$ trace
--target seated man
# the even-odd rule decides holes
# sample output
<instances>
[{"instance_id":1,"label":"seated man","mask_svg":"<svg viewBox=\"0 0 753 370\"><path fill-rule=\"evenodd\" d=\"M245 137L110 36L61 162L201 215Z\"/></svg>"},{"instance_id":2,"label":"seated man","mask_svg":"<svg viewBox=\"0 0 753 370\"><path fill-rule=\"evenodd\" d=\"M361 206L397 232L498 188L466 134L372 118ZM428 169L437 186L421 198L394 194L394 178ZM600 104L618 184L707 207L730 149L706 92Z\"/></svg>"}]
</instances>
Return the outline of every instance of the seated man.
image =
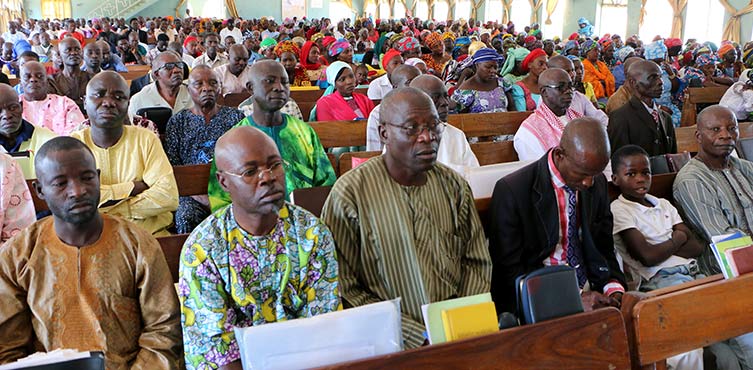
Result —
<instances>
[{"instance_id":1,"label":"seated man","mask_svg":"<svg viewBox=\"0 0 753 370\"><path fill-rule=\"evenodd\" d=\"M612 234L613 227L607 191L607 182L602 172L609 161L610 149L606 131L597 120L586 116L570 121L563 131L559 145L549 150L537 161L499 180L494 187L490 209L489 246L494 266L491 293L499 311L515 312L515 278L549 265L566 265L575 266L585 310L608 306L619 306L625 285L625 279L615 256Z\"/></svg>"},{"instance_id":2,"label":"seated man","mask_svg":"<svg viewBox=\"0 0 753 370\"><path fill-rule=\"evenodd\" d=\"M203 54L195 59L192 67L195 67L201 64L207 64L210 68L215 69L229 62L226 54L218 50L220 41L219 36L215 33L211 32L204 35L203 45L205 50Z\"/></svg>"},{"instance_id":3,"label":"seated man","mask_svg":"<svg viewBox=\"0 0 753 370\"><path fill-rule=\"evenodd\" d=\"M338 285L338 267L332 235L323 223L307 211L284 201L286 176L283 161L274 141L267 135L256 128L245 126L231 129L217 141L216 151L217 175L220 184L230 195L233 203L218 210L198 226L190 235L183 248L178 289L182 304L186 367L190 370L215 368L240 369L239 350L233 331L233 327L245 327L312 316L341 309Z\"/></svg>"},{"instance_id":4,"label":"seated man","mask_svg":"<svg viewBox=\"0 0 753 370\"><path fill-rule=\"evenodd\" d=\"M677 152L677 145L674 128L670 115L659 107L653 100L661 96L663 83L661 78L662 74L660 68L656 63L649 61L640 61L631 65L627 73L626 85L629 85L632 96L628 103L612 112L609 116L608 132L612 149L616 151L624 145L631 144L640 146L651 156Z\"/></svg>"},{"instance_id":5,"label":"seated man","mask_svg":"<svg viewBox=\"0 0 753 370\"><path fill-rule=\"evenodd\" d=\"M369 115L367 123L367 141L366 150L371 151L383 150L384 144L381 140L379 131L381 104L374 107ZM394 88L408 87L412 81L412 80L421 75L420 70L414 66L403 64L396 67L390 76L389 80L393 87Z\"/></svg>"},{"instance_id":6,"label":"seated man","mask_svg":"<svg viewBox=\"0 0 753 370\"><path fill-rule=\"evenodd\" d=\"M57 95L48 93L47 77L44 66L38 62L27 62L21 67L20 82L25 93L21 97L21 102L23 106L23 118L37 126L45 127L59 135L68 135L85 119L77 104L66 96Z\"/></svg>"},{"instance_id":7,"label":"seated man","mask_svg":"<svg viewBox=\"0 0 753 370\"><path fill-rule=\"evenodd\" d=\"M217 105L221 83L214 71L206 65L200 65L193 69L189 76L188 90L193 101L193 107L179 112L171 117L167 124L165 144L168 159L173 166L203 164L210 163L213 156L215 144L218 138L246 117L242 112L234 108ZM189 233L210 214L209 202L206 196L180 197L179 205L175 215L176 228L178 233Z\"/></svg>"},{"instance_id":8,"label":"seated man","mask_svg":"<svg viewBox=\"0 0 753 370\"><path fill-rule=\"evenodd\" d=\"M136 94L131 97L128 112L130 116L136 115L139 109L153 107L166 107L172 109L174 114L184 109L191 108L193 104L187 88L183 83L184 75L183 63L178 55L171 51L167 51L160 54L151 65L154 82L147 85Z\"/></svg>"},{"instance_id":9,"label":"seated man","mask_svg":"<svg viewBox=\"0 0 753 370\"><path fill-rule=\"evenodd\" d=\"M24 155L14 158L18 163L26 180L35 178L34 169L34 156L45 142L56 136L55 133L44 127L35 125L23 119L23 102L19 102L19 98L15 91L8 85L4 84L0 84L0 119L3 123L0 126L0 144L5 152L12 153L24 153Z\"/></svg>"},{"instance_id":10,"label":"seated man","mask_svg":"<svg viewBox=\"0 0 753 370\"><path fill-rule=\"evenodd\" d=\"M81 70L86 71L90 76L90 78L102 70L101 66L102 64L102 52L101 47L98 42L94 42L86 45L83 49L83 54L84 64L81 68Z\"/></svg>"},{"instance_id":11,"label":"seated man","mask_svg":"<svg viewBox=\"0 0 753 370\"><path fill-rule=\"evenodd\" d=\"M429 95L433 102L438 114L440 121L445 124L445 129L441 136L437 153L437 162L441 163L463 175L465 168L479 167L479 163L471 148L463 131L451 125L446 124L448 116L450 99L447 90L442 81L436 76L429 74L425 74L417 77L410 82L410 86L418 89Z\"/></svg>"},{"instance_id":12,"label":"seated man","mask_svg":"<svg viewBox=\"0 0 753 370\"><path fill-rule=\"evenodd\" d=\"M414 348L423 344L425 340L421 306L432 302L489 292L492 267L482 228L468 183L453 170L435 161L444 127L429 96L414 87L393 89L382 102L379 131L386 145L385 153L368 161L343 175L335 184L323 208L322 218L334 234L339 262L343 300L353 307L401 297L403 339L407 348Z\"/></svg>"},{"instance_id":13,"label":"seated man","mask_svg":"<svg viewBox=\"0 0 753 370\"><path fill-rule=\"evenodd\" d=\"M0 315L0 363L8 363L31 354L34 350L49 351L60 348L71 348L83 351L104 351L107 369L178 369L182 352L178 302L168 267L158 242L143 229L122 219L98 213L99 178L95 161L90 151L79 141L69 137L58 137L46 143L37 154L35 191L47 204L53 215L33 224L8 241L0 250L0 301L4 302Z\"/></svg>"},{"instance_id":14,"label":"seated man","mask_svg":"<svg viewBox=\"0 0 753 370\"><path fill-rule=\"evenodd\" d=\"M102 40L96 42L100 47L102 53L102 57L101 70L112 70L118 72L128 72L128 70L118 55L113 53L109 43Z\"/></svg>"},{"instance_id":15,"label":"seated man","mask_svg":"<svg viewBox=\"0 0 753 370\"><path fill-rule=\"evenodd\" d=\"M178 203L178 191L172 168L157 137L146 129L128 124L128 87L124 79L114 71L103 71L92 79L87 87L86 104L87 113L92 127L76 132L71 135L85 143L93 153L98 165L102 182L99 206L105 214L118 216L135 223L156 236L169 235L167 229L172 223L172 211L176 210Z\"/></svg>"},{"instance_id":16,"label":"seated man","mask_svg":"<svg viewBox=\"0 0 753 370\"><path fill-rule=\"evenodd\" d=\"M628 103L631 98L633 94L632 90L627 83L623 83L617 90L613 95L609 97L608 101L605 108L605 112L609 114ZM631 65L637 62L645 60L639 57L628 57L623 64L623 69L626 76Z\"/></svg>"},{"instance_id":17,"label":"seated man","mask_svg":"<svg viewBox=\"0 0 753 370\"><path fill-rule=\"evenodd\" d=\"M280 111L289 99L290 87L287 74L282 64L273 60L261 60L252 65L250 89L253 95L253 114L249 115L235 126L254 126L273 138L285 162L286 200L294 190L300 188L334 185L336 176L316 133L309 125L294 117ZM213 161L208 190L211 209L215 211L231 202L229 195L220 185L214 174L216 170L216 161Z\"/></svg>"},{"instance_id":18,"label":"seated man","mask_svg":"<svg viewBox=\"0 0 753 370\"><path fill-rule=\"evenodd\" d=\"M583 116L595 118L599 121L606 127L608 122L608 116L601 110L596 108L586 95L580 92L573 87L573 92L572 101L569 108L570 108L582 114ZM558 68L564 70L570 76L571 80L575 78L576 74L573 61L562 55L556 55L548 60L547 63L548 68Z\"/></svg>"},{"instance_id":19,"label":"seated man","mask_svg":"<svg viewBox=\"0 0 753 370\"><path fill-rule=\"evenodd\" d=\"M1 245L36 221L34 205L31 199L32 198L19 165L9 155L0 153L0 249L2 249Z\"/></svg>"},{"instance_id":20,"label":"seated man","mask_svg":"<svg viewBox=\"0 0 753 370\"><path fill-rule=\"evenodd\" d=\"M536 160L540 158L552 148L558 145L565 127L571 121L584 115L572 107L574 92L572 81L568 73L558 68L549 68L541 73L538 79L541 97L541 102L533 113L523 121L514 137L514 147L521 161Z\"/></svg>"},{"instance_id":21,"label":"seated man","mask_svg":"<svg viewBox=\"0 0 753 370\"><path fill-rule=\"evenodd\" d=\"M246 81L248 81L250 76L251 68L248 64L248 52L244 46L240 44L236 44L229 47L229 59L228 63L216 68L216 72L222 83L222 96L232 93L240 93L249 92L246 88Z\"/></svg>"},{"instance_id":22,"label":"seated man","mask_svg":"<svg viewBox=\"0 0 753 370\"><path fill-rule=\"evenodd\" d=\"M712 237L729 233L741 232L747 235L753 235L753 175L753 163L732 156L738 136L738 123L733 111L728 108L717 105L713 105L701 111L697 117L697 128L696 137L700 145L699 153L679 171L673 185L673 196L678 206L691 228L704 239L704 243L710 243ZM710 347L716 356L719 369L750 369L753 365L753 332L723 342L734 349L732 350L717 346ZM709 275L721 272L710 248L706 248L698 260L702 273ZM727 362L721 365L720 358Z\"/></svg>"},{"instance_id":23,"label":"seated man","mask_svg":"<svg viewBox=\"0 0 753 370\"><path fill-rule=\"evenodd\" d=\"M90 77L88 73L81 70L82 54L81 44L74 38L69 37L61 40L58 46L59 53L63 63L63 69L48 80L50 87L49 91L55 94L67 96L75 102L83 112L83 102L86 91L86 87Z\"/></svg>"}]
</instances>

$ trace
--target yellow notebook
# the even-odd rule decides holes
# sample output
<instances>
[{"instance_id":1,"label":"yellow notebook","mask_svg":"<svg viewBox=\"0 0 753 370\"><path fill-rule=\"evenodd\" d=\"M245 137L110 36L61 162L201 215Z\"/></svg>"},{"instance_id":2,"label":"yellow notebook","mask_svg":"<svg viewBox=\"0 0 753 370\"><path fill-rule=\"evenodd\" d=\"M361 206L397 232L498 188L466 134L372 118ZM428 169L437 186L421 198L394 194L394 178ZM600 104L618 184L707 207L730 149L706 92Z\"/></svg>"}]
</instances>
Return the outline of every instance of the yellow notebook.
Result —
<instances>
[{"instance_id":1,"label":"yellow notebook","mask_svg":"<svg viewBox=\"0 0 753 370\"><path fill-rule=\"evenodd\" d=\"M483 335L493 333L498 331L498 323L496 317L496 312L494 302L486 302L442 311L442 318L446 340L450 341Z\"/></svg>"}]
</instances>

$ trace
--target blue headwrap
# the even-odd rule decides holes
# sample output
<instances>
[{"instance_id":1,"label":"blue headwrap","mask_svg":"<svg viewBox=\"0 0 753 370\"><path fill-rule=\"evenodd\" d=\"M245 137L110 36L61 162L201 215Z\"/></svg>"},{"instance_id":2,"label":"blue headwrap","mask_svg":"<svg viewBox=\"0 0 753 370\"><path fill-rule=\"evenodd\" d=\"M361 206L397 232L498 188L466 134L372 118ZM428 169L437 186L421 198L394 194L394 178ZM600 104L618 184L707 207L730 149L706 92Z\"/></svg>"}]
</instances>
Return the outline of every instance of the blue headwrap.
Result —
<instances>
[{"instance_id":1,"label":"blue headwrap","mask_svg":"<svg viewBox=\"0 0 753 370\"><path fill-rule=\"evenodd\" d=\"M665 59L667 54L667 48L663 41L664 40L658 40L646 45L644 51L644 56L646 60Z\"/></svg>"},{"instance_id":2,"label":"blue headwrap","mask_svg":"<svg viewBox=\"0 0 753 370\"><path fill-rule=\"evenodd\" d=\"M459 52L462 46L470 45L471 42L469 37L465 36L461 37L460 37L455 40L455 45L452 51L452 53L453 59L457 59L460 55L459 56Z\"/></svg>"},{"instance_id":3,"label":"blue headwrap","mask_svg":"<svg viewBox=\"0 0 753 370\"><path fill-rule=\"evenodd\" d=\"M634 48L630 46L623 46L622 48L618 49L615 53L615 54L617 58L620 62L624 62L628 57L630 54L635 52Z\"/></svg>"},{"instance_id":4,"label":"blue headwrap","mask_svg":"<svg viewBox=\"0 0 753 370\"><path fill-rule=\"evenodd\" d=\"M496 61L499 63L504 63L505 58L498 53L497 53L495 49L489 48L482 48L475 52L473 56L472 55L472 60L471 64L475 65L479 63L490 61Z\"/></svg>"},{"instance_id":5,"label":"blue headwrap","mask_svg":"<svg viewBox=\"0 0 753 370\"><path fill-rule=\"evenodd\" d=\"M578 34L585 37L589 38L592 36L593 32L593 27L590 23L585 17L582 17L578 19L579 30L578 28L577 32ZM580 27L581 24L585 24L587 26L580 28Z\"/></svg>"},{"instance_id":6,"label":"blue headwrap","mask_svg":"<svg viewBox=\"0 0 753 370\"><path fill-rule=\"evenodd\" d=\"M572 61L581 61L581 58L579 56L573 55L567 55L566 57Z\"/></svg>"},{"instance_id":7,"label":"blue headwrap","mask_svg":"<svg viewBox=\"0 0 753 370\"><path fill-rule=\"evenodd\" d=\"M572 49L579 48L579 43L575 40L570 40L566 42L564 47L563 50L563 54L567 55L568 51Z\"/></svg>"}]
</instances>

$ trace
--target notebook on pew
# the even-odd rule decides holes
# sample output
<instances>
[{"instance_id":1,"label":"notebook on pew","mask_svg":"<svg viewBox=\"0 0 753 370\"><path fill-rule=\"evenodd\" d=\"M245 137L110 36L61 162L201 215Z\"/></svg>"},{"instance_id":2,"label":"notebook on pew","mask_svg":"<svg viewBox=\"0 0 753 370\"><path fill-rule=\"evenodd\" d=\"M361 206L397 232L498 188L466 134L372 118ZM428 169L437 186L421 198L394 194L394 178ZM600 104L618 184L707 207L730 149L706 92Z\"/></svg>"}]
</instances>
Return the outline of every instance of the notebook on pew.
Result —
<instances>
[{"instance_id":1,"label":"notebook on pew","mask_svg":"<svg viewBox=\"0 0 753 370\"><path fill-rule=\"evenodd\" d=\"M494 307L492 301L490 293L483 293L483 294L453 299L422 305L422 314L427 332L426 333L427 338L431 344L437 344L447 342L448 338L445 334L445 327L441 312L453 309L463 307L486 303L492 303L492 308ZM496 325L496 310L492 310L492 318Z\"/></svg>"},{"instance_id":2,"label":"notebook on pew","mask_svg":"<svg viewBox=\"0 0 753 370\"><path fill-rule=\"evenodd\" d=\"M450 309L442 310L441 314L446 340L451 341L479 336L493 333L499 330L498 323L496 319L496 310L493 302L486 302L477 304Z\"/></svg>"},{"instance_id":3,"label":"notebook on pew","mask_svg":"<svg viewBox=\"0 0 753 370\"><path fill-rule=\"evenodd\" d=\"M42 352L36 353L8 364L0 365L0 370L14 370L18 369L29 370L65 370L69 369L86 370L105 370L105 364L103 352L80 352L76 350L68 349L58 349L46 353Z\"/></svg>"},{"instance_id":4,"label":"notebook on pew","mask_svg":"<svg viewBox=\"0 0 753 370\"><path fill-rule=\"evenodd\" d=\"M725 278L728 279L738 276L732 268L730 261L731 251L737 249L750 247L753 243L753 239L739 232L736 233L723 235L712 238L712 242L711 246L715 257ZM735 254L740 259L739 263L743 266L748 266L742 259L747 255L739 252Z\"/></svg>"}]
</instances>

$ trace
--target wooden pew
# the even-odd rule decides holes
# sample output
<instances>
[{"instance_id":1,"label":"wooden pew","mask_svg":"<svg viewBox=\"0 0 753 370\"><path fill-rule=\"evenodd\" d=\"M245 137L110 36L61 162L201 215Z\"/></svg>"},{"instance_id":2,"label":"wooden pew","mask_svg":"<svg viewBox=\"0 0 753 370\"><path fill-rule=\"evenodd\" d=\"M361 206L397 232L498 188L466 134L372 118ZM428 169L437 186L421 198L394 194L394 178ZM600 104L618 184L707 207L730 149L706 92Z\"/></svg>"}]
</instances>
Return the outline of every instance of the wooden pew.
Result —
<instances>
[{"instance_id":1,"label":"wooden pew","mask_svg":"<svg viewBox=\"0 0 753 370\"><path fill-rule=\"evenodd\" d=\"M358 121L322 121L309 123L317 134L321 143L324 148L359 146L366 146L366 134L367 120L360 120Z\"/></svg>"},{"instance_id":2,"label":"wooden pew","mask_svg":"<svg viewBox=\"0 0 753 370\"><path fill-rule=\"evenodd\" d=\"M514 135L517 131L521 124L532 112L527 111L523 112L510 112L486 113L482 114L476 113L448 115L448 123L458 128L464 132L467 137L484 137L504 135Z\"/></svg>"},{"instance_id":3,"label":"wooden pew","mask_svg":"<svg viewBox=\"0 0 753 370\"><path fill-rule=\"evenodd\" d=\"M753 332L753 320L750 320L749 313L753 307L753 295L739 293L753 290L753 274L749 274L725 281L720 274L688 283L646 293L628 292L623 298L622 310L628 330L633 365L633 369L665 369L667 358L747 333Z\"/></svg>"},{"instance_id":4,"label":"wooden pew","mask_svg":"<svg viewBox=\"0 0 753 370\"><path fill-rule=\"evenodd\" d=\"M471 149L477 158L481 166L492 164L501 163L514 162L519 160L518 156L514 148L513 141L501 141L499 142L479 142L470 144Z\"/></svg>"},{"instance_id":5,"label":"wooden pew","mask_svg":"<svg viewBox=\"0 0 753 370\"><path fill-rule=\"evenodd\" d=\"M352 163L352 158L371 158L380 155L382 151L365 151L361 152L347 152L340 155L339 162L339 176L341 176L353 168Z\"/></svg>"},{"instance_id":6,"label":"wooden pew","mask_svg":"<svg viewBox=\"0 0 753 370\"><path fill-rule=\"evenodd\" d=\"M598 369L624 370L630 368L630 364L624 323L617 309L607 308L535 324L508 329L490 335L453 342L423 347L406 351L323 367L321 369L338 370L342 369L357 370L386 369L512 369L520 370L531 369L593 370Z\"/></svg>"},{"instance_id":7,"label":"wooden pew","mask_svg":"<svg viewBox=\"0 0 753 370\"><path fill-rule=\"evenodd\" d=\"M167 236L157 238L166 260L174 283L177 283L179 275L180 255L183 245L190 234L179 234L175 235Z\"/></svg>"},{"instance_id":8,"label":"wooden pew","mask_svg":"<svg viewBox=\"0 0 753 370\"><path fill-rule=\"evenodd\" d=\"M681 113L681 125L682 127L695 125L697 116L697 104L717 104L728 88L729 87L709 87L695 88L691 87L686 89L682 112Z\"/></svg>"},{"instance_id":9,"label":"wooden pew","mask_svg":"<svg viewBox=\"0 0 753 370\"><path fill-rule=\"evenodd\" d=\"M230 93L221 98L221 105L237 108L240 104L251 96L249 93Z\"/></svg>"},{"instance_id":10,"label":"wooden pew","mask_svg":"<svg viewBox=\"0 0 753 370\"><path fill-rule=\"evenodd\" d=\"M693 154L697 153L700 148L695 135L697 126L693 125L693 126L675 128L675 134L678 148L678 152L688 151ZM738 135L739 138L748 138L753 137L753 123L749 122L744 122L739 124Z\"/></svg>"}]
</instances>

